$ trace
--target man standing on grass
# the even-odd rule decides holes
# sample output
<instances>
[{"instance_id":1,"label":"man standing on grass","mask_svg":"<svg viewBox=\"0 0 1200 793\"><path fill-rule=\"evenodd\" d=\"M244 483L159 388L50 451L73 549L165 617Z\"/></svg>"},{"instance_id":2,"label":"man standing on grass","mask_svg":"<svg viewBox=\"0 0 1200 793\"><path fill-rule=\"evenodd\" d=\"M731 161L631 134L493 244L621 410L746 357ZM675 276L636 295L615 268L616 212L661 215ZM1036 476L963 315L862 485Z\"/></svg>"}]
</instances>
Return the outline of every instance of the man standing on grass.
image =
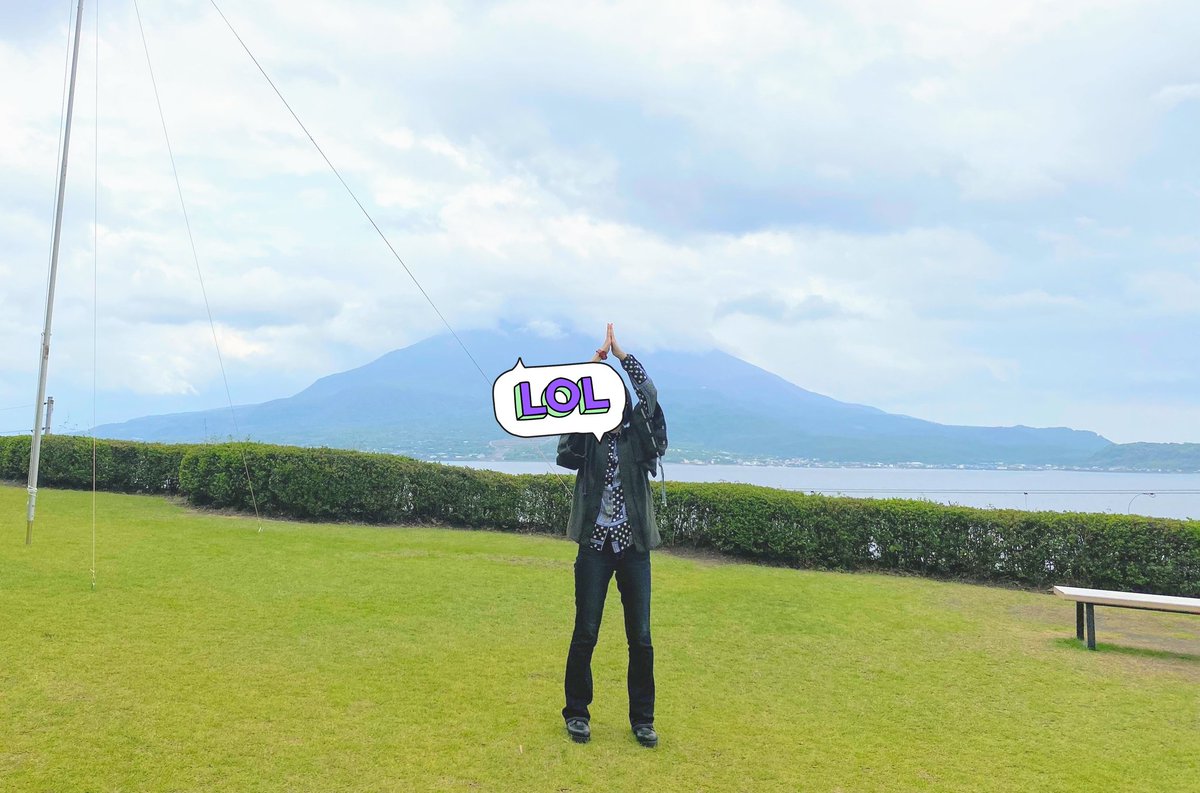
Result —
<instances>
[{"instance_id":1,"label":"man standing on grass","mask_svg":"<svg viewBox=\"0 0 1200 793\"><path fill-rule=\"evenodd\" d=\"M633 409L628 393L622 423L597 441L593 435L579 432L559 437L557 464L577 472L567 535L580 544L574 567L576 615L565 673L566 704L562 711L569 735L580 744L590 739L589 706L593 697L591 663L610 580L615 575L622 602L629 655L627 678L630 722L635 738L644 746L655 747L659 739L654 728L654 700L653 651L649 625L651 584L650 550L661 544L653 509L649 478L654 452L648 423L657 403L657 391L641 364L617 344L610 322L604 345L596 351L591 362L606 360L609 350L619 359L638 393L639 406Z\"/></svg>"}]
</instances>

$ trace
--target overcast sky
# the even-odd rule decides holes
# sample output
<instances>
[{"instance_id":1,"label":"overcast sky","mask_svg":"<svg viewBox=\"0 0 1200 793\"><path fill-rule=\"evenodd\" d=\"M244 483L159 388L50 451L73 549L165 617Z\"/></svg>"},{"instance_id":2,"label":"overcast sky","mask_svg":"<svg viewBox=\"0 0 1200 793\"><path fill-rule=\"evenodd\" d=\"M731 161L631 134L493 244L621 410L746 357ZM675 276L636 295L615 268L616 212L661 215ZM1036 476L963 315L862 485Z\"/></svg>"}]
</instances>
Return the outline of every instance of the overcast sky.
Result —
<instances>
[{"instance_id":1,"label":"overcast sky","mask_svg":"<svg viewBox=\"0 0 1200 793\"><path fill-rule=\"evenodd\" d=\"M947 423L1067 426L1095 430L1116 441L1200 441L1200 5L1184 0L717 2L538 2L430 4L356 0L218 0L451 323L463 329L538 322L596 333L612 320L628 349L717 347L826 395ZM142 12L235 403L288 396L321 375L350 368L442 330L436 318L205 0L143 0ZM99 0L99 155L96 159L96 4L87 3L51 368L57 423L91 426L93 173L99 159L98 421L223 405L225 397L130 1ZM0 1L0 432L26 428L33 400L48 256L70 2Z\"/></svg>"}]
</instances>

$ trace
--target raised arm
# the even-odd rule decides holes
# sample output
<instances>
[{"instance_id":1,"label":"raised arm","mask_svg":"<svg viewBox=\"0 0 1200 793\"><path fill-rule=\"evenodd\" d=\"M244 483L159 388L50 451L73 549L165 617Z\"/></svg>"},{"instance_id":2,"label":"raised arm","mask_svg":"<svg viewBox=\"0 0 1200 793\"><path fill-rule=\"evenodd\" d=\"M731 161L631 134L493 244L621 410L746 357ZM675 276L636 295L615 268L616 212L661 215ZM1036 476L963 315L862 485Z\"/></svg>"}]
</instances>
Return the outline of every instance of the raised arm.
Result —
<instances>
[{"instance_id":1,"label":"raised arm","mask_svg":"<svg viewBox=\"0 0 1200 793\"><path fill-rule=\"evenodd\" d=\"M608 334L607 343L613 354L617 356L628 375L636 390L641 403L645 405L647 417L653 417L657 402L657 388L646 372L643 365L633 355L626 352L617 342L613 333L613 327L611 322L608 326Z\"/></svg>"},{"instance_id":2,"label":"raised arm","mask_svg":"<svg viewBox=\"0 0 1200 793\"><path fill-rule=\"evenodd\" d=\"M620 359L623 367L628 374L637 392L640 401L645 407L647 416L653 417L657 401L657 389L654 383L646 373L641 363L631 354L626 354L624 358Z\"/></svg>"}]
</instances>

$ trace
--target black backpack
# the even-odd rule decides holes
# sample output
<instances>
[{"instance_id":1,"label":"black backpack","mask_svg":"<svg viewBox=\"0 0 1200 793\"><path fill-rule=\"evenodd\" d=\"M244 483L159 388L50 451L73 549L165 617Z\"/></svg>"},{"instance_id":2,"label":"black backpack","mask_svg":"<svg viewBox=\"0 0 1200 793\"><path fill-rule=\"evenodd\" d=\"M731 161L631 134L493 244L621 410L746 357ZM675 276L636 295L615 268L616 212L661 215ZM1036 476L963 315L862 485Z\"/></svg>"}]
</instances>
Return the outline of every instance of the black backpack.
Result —
<instances>
[{"instance_id":1,"label":"black backpack","mask_svg":"<svg viewBox=\"0 0 1200 793\"><path fill-rule=\"evenodd\" d=\"M664 507L666 503L665 492L665 469L662 465L662 458L669 447L665 416L660 403L656 402L653 416L647 417L644 403L639 402L639 413L642 419L639 435L641 439L643 452L642 461L652 477L661 472L662 490L662 500Z\"/></svg>"}]
</instances>

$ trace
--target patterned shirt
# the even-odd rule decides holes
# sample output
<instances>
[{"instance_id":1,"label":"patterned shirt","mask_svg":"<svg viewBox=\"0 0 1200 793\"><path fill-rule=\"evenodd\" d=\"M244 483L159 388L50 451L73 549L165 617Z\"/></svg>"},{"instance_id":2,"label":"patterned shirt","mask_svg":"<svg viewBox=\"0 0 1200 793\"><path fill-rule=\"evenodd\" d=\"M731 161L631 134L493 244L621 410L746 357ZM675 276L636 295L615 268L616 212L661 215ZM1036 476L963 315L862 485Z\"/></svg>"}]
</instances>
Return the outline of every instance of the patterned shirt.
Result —
<instances>
[{"instance_id":1,"label":"patterned shirt","mask_svg":"<svg viewBox=\"0 0 1200 793\"><path fill-rule=\"evenodd\" d=\"M623 490L619 479L618 438L621 428L615 432L607 434L608 455L605 476L605 487L591 540L597 550L602 550L606 544L611 544L615 553L619 554L625 549L633 545L632 535L628 520ZM647 375L642 365L631 353L620 362L637 389L647 380Z\"/></svg>"}]
</instances>

